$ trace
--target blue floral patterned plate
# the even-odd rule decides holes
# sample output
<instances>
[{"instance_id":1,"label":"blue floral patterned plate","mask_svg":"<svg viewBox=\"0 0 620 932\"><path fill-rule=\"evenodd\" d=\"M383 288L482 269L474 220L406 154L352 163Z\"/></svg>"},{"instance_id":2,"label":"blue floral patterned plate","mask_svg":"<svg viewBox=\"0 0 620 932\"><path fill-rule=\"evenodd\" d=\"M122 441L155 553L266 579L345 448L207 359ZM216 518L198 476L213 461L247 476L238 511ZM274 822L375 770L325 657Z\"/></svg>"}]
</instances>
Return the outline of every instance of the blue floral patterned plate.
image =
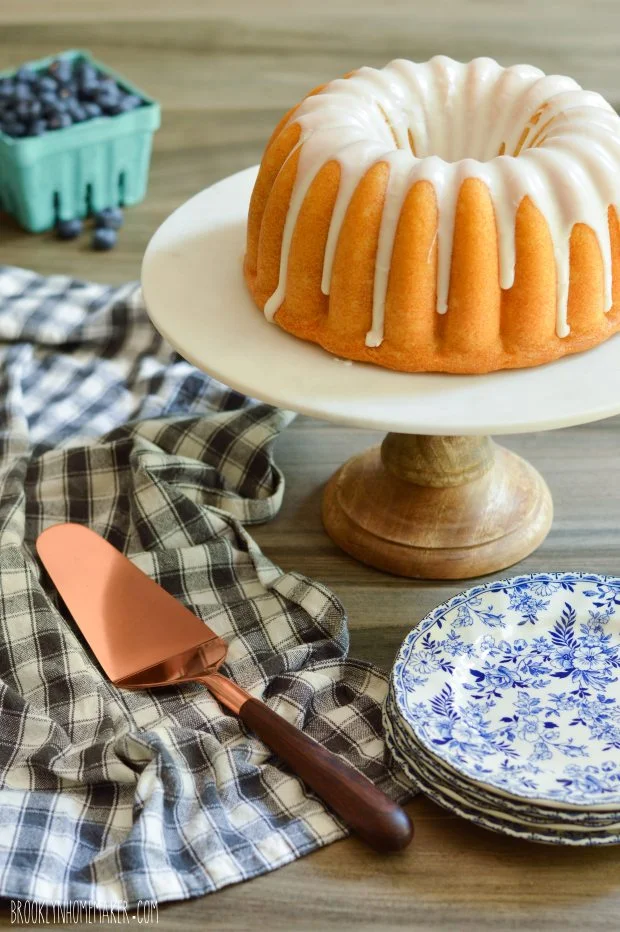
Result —
<instances>
[{"instance_id":1,"label":"blue floral patterned plate","mask_svg":"<svg viewBox=\"0 0 620 932\"><path fill-rule=\"evenodd\" d=\"M531 800L516 799L496 791L484 789L482 785L458 774L454 770L423 751L420 745L415 745L400 725L399 716L393 708L388 695L384 709L384 730L390 734L391 746L395 746L397 759L406 761L410 780L418 773L428 781L457 793L462 802L474 808L491 809L508 819L523 825L549 825L573 827L580 827L586 830L614 830L620 832L620 810L582 809L561 809L556 806L538 806Z\"/></svg>"},{"instance_id":2,"label":"blue floral patterned plate","mask_svg":"<svg viewBox=\"0 0 620 932\"><path fill-rule=\"evenodd\" d=\"M399 717L392 706L389 694L384 707L384 729L389 746L397 760L406 764L406 772L410 780L416 782L418 778L431 782L433 786L457 794L462 803L476 810L491 810L502 818L518 823L521 827L538 826L552 827L559 831L564 828L570 832L577 829L588 832L605 831L620 833L620 810L562 809L555 806L536 806L532 800L518 800L500 793L483 789L481 785L458 775L455 771L424 752L420 745L415 745L400 726Z\"/></svg>"},{"instance_id":3,"label":"blue floral patterned plate","mask_svg":"<svg viewBox=\"0 0 620 932\"><path fill-rule=\"evenodd\" d=\"M437 607L405 638L392 672L392 696L402 726L423 749L463 778L510 797L561 808L614 810L620 807L620 578L578 573L524 575L475 587Z\"/></svg>"},{"instance_id":4,"label":"blue floral patterned plate","mask_svg":"<svg viewBox=\"0 0 620 932\"><path fill-rule=\"evenodd\" d=\"M452 812L486 829L530 841L549 844L575 846L599 846L616 845L620 843L620 828L617 824L606 829L599 830L577 826L554 825L544 824L538 825L523 823L517 820L507 818L505 814L484 808L477 804L473 805L461 799L453 789L440 783L433 777L429 779L418 771L412 772L406 759L401 757L399 743L395 740L388 722L385 735L388 747L405 774L432 800Z\"/></svg>"}]
</instances>

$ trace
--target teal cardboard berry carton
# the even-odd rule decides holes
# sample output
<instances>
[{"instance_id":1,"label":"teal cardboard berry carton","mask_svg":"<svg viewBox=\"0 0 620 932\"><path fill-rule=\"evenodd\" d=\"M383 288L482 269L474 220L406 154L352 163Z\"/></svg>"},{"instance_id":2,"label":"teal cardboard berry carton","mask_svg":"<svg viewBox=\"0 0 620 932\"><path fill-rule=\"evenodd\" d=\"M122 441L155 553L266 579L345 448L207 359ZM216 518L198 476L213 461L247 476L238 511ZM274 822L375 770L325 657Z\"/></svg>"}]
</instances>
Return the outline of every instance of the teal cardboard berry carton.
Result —
<instances>
[{"instance_id":1,"label":"teal cardboard berry carton","mask_svg":"<svg viewBox=\"0 0 620 932\"><path fill-rule=\"evenodd\" d=\"M39 135L15 138L0 131L0 208L15 217L21 226L32 233L50 229L57 221L82 217L109 207L133 205L142 200L146 192L153 134L160 124L160 109L157 102L83 51L74 50L30 63L29 67L38 72L45 70L56 60L69 60L75 66L87 61L101 74L114 80L124 91L140 98L140 105L129 112L99 116ZM16 71L0 72L0 79L15 77Z\"/></svg>"}]
</instances>

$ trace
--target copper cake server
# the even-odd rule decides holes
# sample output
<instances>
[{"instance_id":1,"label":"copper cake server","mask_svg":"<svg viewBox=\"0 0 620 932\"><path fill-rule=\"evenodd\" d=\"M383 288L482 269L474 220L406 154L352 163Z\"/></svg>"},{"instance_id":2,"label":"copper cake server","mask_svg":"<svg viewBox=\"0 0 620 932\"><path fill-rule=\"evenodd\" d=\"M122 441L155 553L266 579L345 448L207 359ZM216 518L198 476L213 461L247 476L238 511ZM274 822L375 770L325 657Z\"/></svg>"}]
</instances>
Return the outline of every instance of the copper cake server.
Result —
<instances>
[{"instance_id":1,"label":"copper cake server","mask_svg":"<svg viewBox=\"0 0 620 932\"><path fill-rule=\"evenodd\" d=\"M227 654L227 644L196 616L100 536L82 525L67 523L51 527L40 535L35 545L42 562L106 675L118 688L145 689L199 681L226 707L251 729L368 844L380 851L402 850L412 839L413 829L407 814L365 777L218 671Z\"/></svg>"}]
</instances>

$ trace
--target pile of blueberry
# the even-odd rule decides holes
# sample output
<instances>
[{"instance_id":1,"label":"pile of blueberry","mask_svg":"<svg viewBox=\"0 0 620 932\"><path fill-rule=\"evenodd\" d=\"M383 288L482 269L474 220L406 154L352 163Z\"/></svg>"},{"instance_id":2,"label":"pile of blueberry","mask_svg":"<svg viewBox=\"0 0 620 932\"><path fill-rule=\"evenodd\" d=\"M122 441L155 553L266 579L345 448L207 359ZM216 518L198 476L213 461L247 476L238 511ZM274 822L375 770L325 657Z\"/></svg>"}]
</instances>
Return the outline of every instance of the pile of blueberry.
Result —
<instances>
[{"instance_id":1,"label":"pile of blueberry","mask_svg":"<svg viewBox=\"0 0 620 932\"><path fill-rule=\"evenodd\" d=\"M118 229L123 225L123 215L120 208L108 208L94 214L94 228L91 240L91 244L94 249L100 251L110 250L116 245ZM82 233L83 223L80 218L71 219L59 221L56 226L56 236L62 240L74 240Z\"/></svg>"},{"instance_id":2,"label":"pile of blueberry","mask_svg":"<svg viewBox=\"0 0 620 932\"><path fill-rule=\"evenodd\" d=\"M15 138L41 135L48 131L58 130L102 116L115 116L136 109L144 103L140 97L127 91L112 78L84 59L59 58L51 63L48 67L38 71L27 65L20 68L14 76L0 79L0 132Z\"/></svg>"}]
</instances>

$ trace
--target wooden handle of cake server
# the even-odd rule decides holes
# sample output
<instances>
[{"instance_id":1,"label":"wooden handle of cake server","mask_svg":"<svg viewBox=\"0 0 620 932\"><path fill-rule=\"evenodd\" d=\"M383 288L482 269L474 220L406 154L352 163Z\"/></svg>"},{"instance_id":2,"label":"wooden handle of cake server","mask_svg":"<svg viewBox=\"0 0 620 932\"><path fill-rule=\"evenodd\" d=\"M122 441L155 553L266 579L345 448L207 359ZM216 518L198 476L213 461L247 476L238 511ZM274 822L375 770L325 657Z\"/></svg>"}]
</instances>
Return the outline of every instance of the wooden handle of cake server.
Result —
<instances>
[{"instance_id":1,"label":"wooden handle of cake server","mask_svg":"<svg viewBox=\"0 0 620 932\"><path fill-rule=\"evenodd\" d=\"M413 826L405 811L351 766L298 729L257 699L249 698L241 707L238 713L243 722L259 737L310 787L334 810L362 840L379 852L397 851L406 847L413 838Z\"/></svg>"}]
</instances>

